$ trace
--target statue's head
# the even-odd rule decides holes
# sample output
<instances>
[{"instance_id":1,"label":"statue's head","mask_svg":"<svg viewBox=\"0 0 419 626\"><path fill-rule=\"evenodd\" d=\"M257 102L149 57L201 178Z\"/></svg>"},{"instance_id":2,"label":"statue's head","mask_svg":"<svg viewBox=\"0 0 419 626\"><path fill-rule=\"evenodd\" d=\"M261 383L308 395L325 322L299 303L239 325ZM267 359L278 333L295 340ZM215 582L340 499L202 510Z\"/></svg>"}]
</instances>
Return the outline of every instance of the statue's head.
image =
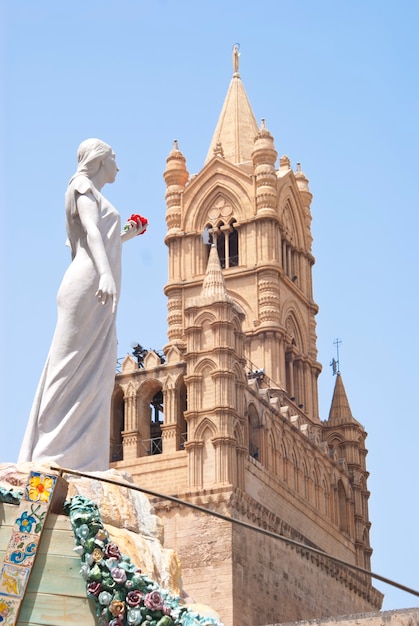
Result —
<instances>
[{"instance_id":1,"label":"statue's head","mask_svg":"<svg viewBox=\"0 0 419 626\"><path fill-rule=\"evenodd\" d=\"M88 138L79 145L77 156L78 160L77 174L83 174L90 178L95 175L98 171L102 162L107 156L112 154L112 150L110 146L101 140L94 138Z\"/></svg>"}]
</instances>

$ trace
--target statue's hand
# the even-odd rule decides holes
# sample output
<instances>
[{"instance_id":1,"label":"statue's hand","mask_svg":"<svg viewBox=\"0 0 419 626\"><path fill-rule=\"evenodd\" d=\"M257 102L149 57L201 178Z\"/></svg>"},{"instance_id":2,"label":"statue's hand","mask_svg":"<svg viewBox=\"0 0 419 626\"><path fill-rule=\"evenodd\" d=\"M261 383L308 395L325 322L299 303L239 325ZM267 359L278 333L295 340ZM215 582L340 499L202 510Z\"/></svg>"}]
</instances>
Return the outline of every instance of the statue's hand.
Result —
<instances>
[{"instance_id":1,"label":"statue's hand","mask_svg":"<svg viewBox=\"0 0 419 626\"><path fill-rule=\"evenodd\" d=\"M116 286L112 275L108 273L105 273L100 276L99 287L95 295L96 295L100 304L105 305L109 299L113 300L112 301L112 312L116 311L117 300L116 295Z\"/></svg>"},{"instance_id":2,"label":"statue's hand","mask_svg":"<svg viewBox=\"0 0 419 626\"><path fill-rule=\"evenodd\" d=\"M148 222L147 218L143 217L138 214L132 214L128 219L125 224L121 232L121 241L125 242L135 237L135 236L143 234L146 230L148 226Z\"/></svg>"},{"instance_id":3,"label":"statue's hand","mask_svg":"<svg viewBox=\"0 0 419 626\"><path fill-rule=\"evenodd\" d=\"M146 230L148 226L148 222L147 218L144 217L139 215L134 215L137 228L137 235L141 235L141 234L145 233Z\"/></svg>"}]
</instances>

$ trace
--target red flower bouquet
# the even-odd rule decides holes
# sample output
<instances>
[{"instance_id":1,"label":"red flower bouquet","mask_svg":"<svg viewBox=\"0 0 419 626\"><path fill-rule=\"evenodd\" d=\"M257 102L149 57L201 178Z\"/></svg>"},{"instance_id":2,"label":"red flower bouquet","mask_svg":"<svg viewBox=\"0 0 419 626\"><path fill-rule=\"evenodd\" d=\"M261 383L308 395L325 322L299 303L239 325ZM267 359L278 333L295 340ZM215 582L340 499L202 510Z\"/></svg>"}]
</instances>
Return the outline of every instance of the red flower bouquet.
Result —
<instances>
[{"instance_id":1,"label":"red flower bouquet","mask_svg":"<svg viewBox=\"0 0 419 626\"><path fill-rule=\"evenodd\" d=\"M134 228L137 230L137 235L141 235L146 231L148 224L148 219L138 214L132 214L128 219L124 226L124 231L128 231Z\"/></svg>"}]
</instances>

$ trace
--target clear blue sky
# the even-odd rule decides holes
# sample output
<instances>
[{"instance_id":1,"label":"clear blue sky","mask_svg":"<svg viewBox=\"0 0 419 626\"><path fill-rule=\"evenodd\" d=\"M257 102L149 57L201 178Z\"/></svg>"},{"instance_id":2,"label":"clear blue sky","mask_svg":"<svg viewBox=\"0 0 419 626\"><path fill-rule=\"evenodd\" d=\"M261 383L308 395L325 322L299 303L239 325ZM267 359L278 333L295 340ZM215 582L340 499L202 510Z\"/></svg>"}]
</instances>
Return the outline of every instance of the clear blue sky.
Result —
<instances>
[{"instance_id":1,"label":"clear blue sky","mask_svg":"<svg viewBox=\"0 0 419 626\"><path fill-rule=\"evenodd\" d=\"M317 325L319 358L324 367L320 379L321 419L327 419L334 381L329 363L335 355L334 338L341 338L340 367L353 414L367 429L373 571L419 589L418 509L419 399L417 308L419 219L418 215L419 5L416 1L340 0L268 0L263 3L231 0L130 0L4 1L0 3L1 125L0 169L2 306L1 333L2 367L0 461L16 461L30 406L49 347L56 320L55 294L70 258L65 239L63 198L68 180L75 168L77 146L86 137L97 136L112 144L121 170L116 182L105 191L124 217L135 211L148 216L151 225L148 234L124 246L123 292L118 313L119 355L125 356L134 340L147 347L161 348L166 342L166 300L162 292L167 278L167 251L163 241L165 233L164 171L166 158L176 138L193 174L202 167L232 74L231 55L233 43L241 43L240 73L257 119L264 117L280 155L288 154L294 167L299 160L313 191L314 293L320 308ZM386 596L384 609L419 606L418 598L376 582Z\"/></svg>"}]
</instances>

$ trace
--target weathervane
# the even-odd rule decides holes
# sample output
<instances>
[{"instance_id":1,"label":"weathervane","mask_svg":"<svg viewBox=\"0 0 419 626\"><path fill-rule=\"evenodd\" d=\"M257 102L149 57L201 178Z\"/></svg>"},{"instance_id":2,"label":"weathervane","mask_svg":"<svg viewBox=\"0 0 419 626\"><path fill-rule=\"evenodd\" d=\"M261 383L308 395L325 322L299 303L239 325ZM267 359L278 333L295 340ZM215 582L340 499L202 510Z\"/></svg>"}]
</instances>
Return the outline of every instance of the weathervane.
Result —
<instances>
[{"instance_id":1,"label":"weathervane","mask_svg":"<svg viewBox=\"0 0 419 626\"><path fill-rule=\"evenodd\" d=\"M336 338L333 343L336 347L336 360L334 357L330 363L330 365L332 368L333 375L339 374L340 373L339 364L339 346L341 345L342 341L338 338Z\"/></svg>"}]
</instances>

